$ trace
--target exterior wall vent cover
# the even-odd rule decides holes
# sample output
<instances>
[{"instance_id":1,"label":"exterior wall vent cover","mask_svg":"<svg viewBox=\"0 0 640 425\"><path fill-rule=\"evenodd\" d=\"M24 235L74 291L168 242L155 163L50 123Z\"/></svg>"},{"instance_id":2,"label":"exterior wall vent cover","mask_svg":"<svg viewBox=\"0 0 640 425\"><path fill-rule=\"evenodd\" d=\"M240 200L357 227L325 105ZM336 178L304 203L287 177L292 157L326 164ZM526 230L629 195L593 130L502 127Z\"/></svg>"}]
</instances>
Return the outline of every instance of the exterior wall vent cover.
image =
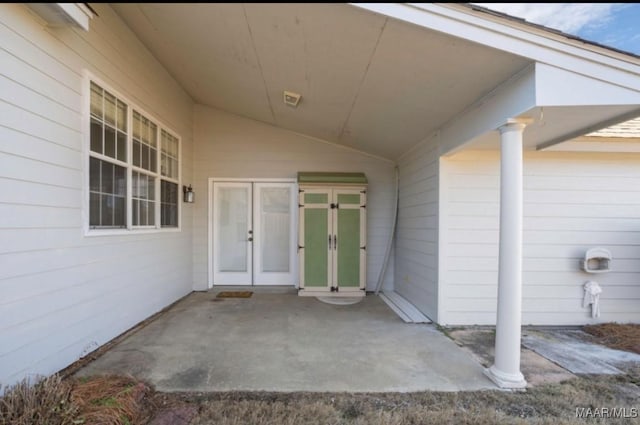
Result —
<instances>
[{"instance_id":1,"label":"exterior wall vent cover","mask_svg":"<svg viewBox=\"0 0 640 425\"><path fill-rule=\"evenodd\" d=\"M611 271L611 262L612 258L611 253L607 250L603 248L597 247L588 250L585 255L582 265L583 270L588 273L603 273Z\"/></svg>"}]
</instances>

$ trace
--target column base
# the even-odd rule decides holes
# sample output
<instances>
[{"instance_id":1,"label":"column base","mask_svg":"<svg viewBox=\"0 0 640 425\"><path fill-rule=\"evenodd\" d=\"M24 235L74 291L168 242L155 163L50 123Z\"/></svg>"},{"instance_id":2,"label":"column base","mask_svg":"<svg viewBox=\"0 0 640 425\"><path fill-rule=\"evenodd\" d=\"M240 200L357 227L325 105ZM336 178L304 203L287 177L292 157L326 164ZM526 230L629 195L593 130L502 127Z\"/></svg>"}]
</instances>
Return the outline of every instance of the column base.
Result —
<instances>
[{"instance_id":1,"label":"column base","mask_svg":"<svg viewBox=\"0 0 640 425\"><path fill-rule=\"evenodd\" d=\"M490 379L497 385L501 388L508 389L521 389L526 387L527 383L522 373L512 374L503 372L496 369L494 365L489 368L484 369L484 374Z\"/></svg>"}]
</instances>

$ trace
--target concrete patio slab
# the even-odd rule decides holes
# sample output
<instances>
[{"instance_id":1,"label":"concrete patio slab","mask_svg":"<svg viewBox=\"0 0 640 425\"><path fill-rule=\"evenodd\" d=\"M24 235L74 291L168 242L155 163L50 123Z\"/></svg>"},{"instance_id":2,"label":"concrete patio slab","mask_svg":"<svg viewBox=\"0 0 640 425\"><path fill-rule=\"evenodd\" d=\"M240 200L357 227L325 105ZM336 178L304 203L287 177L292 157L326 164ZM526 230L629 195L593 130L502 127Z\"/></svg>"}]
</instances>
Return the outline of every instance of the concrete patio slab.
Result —
<instances>
[{"instance_id":1,"label":"concrete patio slab","mask_svg":"<svg viewBox=\"0 0 640 425\"><path fill-rule=\"evenodd\" d=\"M192 293L147 325L129 335L100 357L77 372L78 376L109 373L130 374L151 383L160 391L227 391L231 390L365 392L457 391L462 390L497 389L483 374L481 365L431 324L406 324L377 297L369 294L361 303L347 306L332 305L290 293L255 293L249 298L216 298L216 292Z\"/></svg>"}]
</instances>

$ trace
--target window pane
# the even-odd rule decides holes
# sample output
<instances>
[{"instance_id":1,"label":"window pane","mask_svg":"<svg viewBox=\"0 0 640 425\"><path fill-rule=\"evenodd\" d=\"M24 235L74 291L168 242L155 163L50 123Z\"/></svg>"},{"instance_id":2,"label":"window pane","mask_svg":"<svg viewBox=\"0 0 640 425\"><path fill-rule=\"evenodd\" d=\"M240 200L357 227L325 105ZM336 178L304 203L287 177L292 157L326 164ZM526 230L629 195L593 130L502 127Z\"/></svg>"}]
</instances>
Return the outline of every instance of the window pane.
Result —
<instances>
[{"instance_id":1,"label":"window pane","mask_svg":"<svg viewBox=\"0 0 640 425\"><path fill-rule=\"evenodd\" d=\"M115 126L116 122L116 97L105 91L104 103L104 119L107 123Z\"/></svg>"},{"instance_id":2,"label":"window pane","mask_svg":"<svg viewBox=\"0 0 640 425\"><path fill-rule=\"evenodd\" d=\"M90 158L89 172L90 176L90 201L89 222L91 227L126 227L126 168L95 158Z\"/></svg>"},{"instance_id":3,"label":"window pane","mask_svg":"<svg viewBox=\"0 0 640 425\"><path fill-rule=\"evenodd\" d=\"M117 159L121 161L126 162L127 158L126 157L127 153L126 148L126 134L119 131L118 130L117 137Z\"/></svg>"},{"instance_id":4,"label":"window pane","mask_svg":"<svg viewBox=\"0 0 640 425\"><path fill-rule=\"evenodd\" d=\"M117 128L122 131L125 132L127 131L127 108L126 104L125 104L119 100L117 102Z\"/></svg>"},{"instance_id":5,"label":"window pane","mask_svg":"<svg viewBox=\"0 0 640 425\"><path fill-rule=\"evenodd\" d=\"M90 193L90 226L100 226L100 195L97 193Z\"/></svg>"},{"instance_id":6,"label":"window pane","mask_svg":"<svg viewBox=\"0 0 640 425\"><path fill-rule=\"evenodd\" d=\"M148 202L148 213L147 224L150 225L154 225L155 223L155 202Z\"/></svg>"},{"instance_id":7,"label":"window pane","mask_svg":"<svg viewBox=\"0 0 640 425\"><path fill-rule=\"evenodd\" d=\"M133 159L133 165L140 167L141 165L141 144L137 141L134 140L133 145L133 155L132 153Z\"/></svg>"},{"instance_id":8,"label":"window pane","mask_svg":"<svg viewBox=\"0 0 640 425\"><path fill-rule=\"evenodd\" d=\"M148 145L142 143L141 167L145 169L149 169L149 149Z\"/></svg>"},{"instance_id":9,"label":"window pane","mask_svg":"<svg viewBox=\"0 0 640 425\"><path fill-rule=\"evenodd\" d=\"M157 150L152 148L150 150L150 161L149 168L147 168L151 171L156 172L157 168Z\"/></svg>"},{"instance_id":10,"label":"window pane","mask_svg":"<svg viewBox=\"0 0 640 425\"><path fill-rule=\"evenodd\" d=\"M170 147L169 154L175 158L179 157L178 156L178 146L177 139L171 137Z\"/></svg>"},{"instance_id":11,"label":"window pane","mask_svg":"<svg viewBox=\"0 0 640 425\"><path fill-rule=\"evenodd\" d=\"M115 201L114 210L114 225L120 227L126 227L126 206L124 197L114 197L114 203Z\"/></svg>"},{"instance_id":12,"label":"window pane","mask_svg":"<svg viewBox=\"0 0 640 425\"><path fill-rule=\"evenodd\" d=\"M103 194L101 197L101 225L106 226L113 226L113 212L115 207L112 195Z\"/></svg>"},{"instance_id":13,"label":"window pane","mask_svg":"<svg viewBox=\"0 0 640 425\"><path fill-rule=\"evenodd\" d=\"M162 159L161 174L168 177L174 178L178 179L178 139L162 129L161 134L161 145Z\"/></svg>"},{"instance_id":14,"label":"window pane","mask_svg":"<svg viewBox=\"0 0 640 425\"><path fill-rule=\"evenodd\" d=\"M134 226L155 225L155 201L155 178L146 174L132 171L133 223Z\"/></svg>"},{"instance_id":15,"label":"window pane","mask_svg":"<svg viewBox=\"0 0 640 425\"><path fill-rule=\"evenodd\" d=\"M168 226L178 227L178 209L177 205L169 205L168 208L167 220Z\"/></svg>"},{"instance_id":16,"label":"window pane","mask_svg":"<svg viewBox=\"0 0 640 425\"><path fill-rule=\"evenodd\" d=\"M105 126L105 141L104 148L105 148L104 155L114 158L116 157L116 140L115 130L109 126Z\"/></svg>"},{"instance_id":17,"label":"window pane","mask_svg":"<svg viewBox=\"0 0 640 425\"><path fill-rule=\"evenodd\" d=\"M150 146L155 147L153 148L157 147L157 127L153 122L149 121L148 120L149 130L149 142Z\"/></svg>"},{"instance_id":18,"label":"window pane","mask_svg":"<svg viewBox=\"0 0 640 425\"><path fill-rule=\"evenodd\" d=\"M173 177L173 161L171 158L167 158L166 170L165 175L169 177Z\"/></svg>"},{"instance_id":19,"label":"window pane","mask_svg":"<svg viewBox=\"0 0 640 425\"><path fill-rule=\"evenodd\" d=\"M118 166L114 166L114 189L113 193L123 197L126 196L126 168Z\"/></svg>"},{"instance_id":20,"label":"window pane","mask_svg":"<svg viewBox=\"0 0 640 425\"><path fill-rule=\"evenodd\" d=\"M134 152L133 165L155 172L157 171L157 125L134 110Z\"/></svg>"},{"instance_id":21,"label":"window pane","mask_svg":"<svg viewBox=\"0 0 640 425\"><path fill-rule=\"evenodd\" d=\"M177 227L178 223L178 185L174 183L162 180L161 183L161 197L162 201L161 227Z\"/></svg>"},{"instance_id":22,"label":"window pane","mask_svg":"<svg viewBox=\"0 0 640 425\"><path fill-rule=\"evenodd\" d=\"M149 176L147 176L148 182L147 184L148 188L148 199L155 199L155 180L153 177Z\"/></svg>"},{"instance_id":23,"label":"window pane","mask_svg":"<svg viewBox=\"0 0 640 425\"><path fill-rule=\"evenodd\" d=\"M167 176L168 171L168 158L163 152L161 155L161 173L163 176Z\"/></svg>"},{"instance_id":24,"label":"window pane","mask_svg":"<svg viewBox=\"0 0 640 425\"><path fill-rule=\"evenodd\" d=\"M114 193L114 184L113 179L114 165L110 163L105 161L101 161L102 165L102 169L101 192L110 194Z\"/></svg>"},{"instance_id":25,"label":"window pane","mask_svg":"<svg viewBox=\"0 0 640 425\"><path fill-rule=\"evenodd\" d=\"M139 180L138 179L139 187L139 197L145 199L149 198L148 197L148 181L146 175L141 174Z\"/></svg>"},{"instance_id":26,"label":"window pane","mask_svg":"<svg viewBox=\"0 0 640 425\"><path fill-rule=\"evenodd\" d=\"M133 171L132 174L132 197L137 198L140 196L139 193L139 188L138 190L139 185L138 182L140 173Z\"/></svg>"},{"instance_id":27,"label":"window pane","mask_svg":"<svg viewBox=\"0 0 640 425\"><path fill-rule=\"evenodd\" d=\"M89 166L90 174L90 191L95 192L99 192L101 187L100 176L101 175L100 168L100 160L94 158L90 158L90 168Z\"/></svg>"},{"instance_id":28,"label":"window pane","mask_svg":"<svg viewBox=\"0 0 640 425\"><path fill-rule=\"evenodd\" d=\"M91 90L90 101L91 105L90 109L92 114L101 119L103 116L102 112L103 108L102 104L103 100L103 90L98 86L94 83L91 83Z\"/></svg>"},{"instance_id":29,"label":"window pane","mask_svg":"<svg viewBox=\"0 0 640 425\"><path fill-rule=\"evenodd\" d=\"M140 117L140 140L144 143L148 144L149 143L148 132L148 121L145 117L141 116Z\"/></svg>"},{"instance_id":30,"label":"window pane","mask_svg":"<svg viewBox=\"0 0 640 425\"><path fill-rule=\"evenodd\" d=\"M141 125L140 119L141 119L140 115L135 111L133 113L133 137L139 140L141 137L140 131Z\"/></svg>"},{"instance_id":31,"label":"window pane","mask_svg":"<svg viewBox=\"0 0 640 425\"><path fill-rule=\"evenodd\" d=\"M139 225L147 225L147 202L143 201L139 201Z\"/></svg>"},{"instance_id":32,"label":"window pane","mask_svg":"<svg viewBox=\"0 0 640 425\"><path fill-rule=\"evenodd\" d=\"M132 224L135 226L139 225L139 202L137 199L133 199L132 202L132 215L133 219L132 220Z\"/></svg>"},{"instance_id":33,"label":"window pane","mask_svg":"<svg viewBox=\"0 0 640 425\"><path fill-rule=\"evenodd\" d=\"M90 145L90 149L95 152L99 153L103 153L103 148L102 144L103 138L103 128L101 123L95 119L91 119Z\"/></svg>"}]
</instances>

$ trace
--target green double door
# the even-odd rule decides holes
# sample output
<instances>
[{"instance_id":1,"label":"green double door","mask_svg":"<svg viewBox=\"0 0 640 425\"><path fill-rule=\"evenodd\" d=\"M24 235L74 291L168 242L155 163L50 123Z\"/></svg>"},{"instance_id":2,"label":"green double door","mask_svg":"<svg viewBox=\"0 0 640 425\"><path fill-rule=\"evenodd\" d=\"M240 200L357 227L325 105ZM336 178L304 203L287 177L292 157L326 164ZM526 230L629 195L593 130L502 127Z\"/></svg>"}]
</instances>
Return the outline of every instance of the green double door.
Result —
<instances>
[{"instance_id":1,"label":"green double door","mask_svg":"<svg viewBox=\"0 0 640 425\"><path fill-rule=\"evenodd\" d=\"M299 194L299 227L300 295L329 295L344 296L365 295L366 271L366 190L362 188L318 187L307 187L301 186Z\"/></svg>"}]
</instances>

